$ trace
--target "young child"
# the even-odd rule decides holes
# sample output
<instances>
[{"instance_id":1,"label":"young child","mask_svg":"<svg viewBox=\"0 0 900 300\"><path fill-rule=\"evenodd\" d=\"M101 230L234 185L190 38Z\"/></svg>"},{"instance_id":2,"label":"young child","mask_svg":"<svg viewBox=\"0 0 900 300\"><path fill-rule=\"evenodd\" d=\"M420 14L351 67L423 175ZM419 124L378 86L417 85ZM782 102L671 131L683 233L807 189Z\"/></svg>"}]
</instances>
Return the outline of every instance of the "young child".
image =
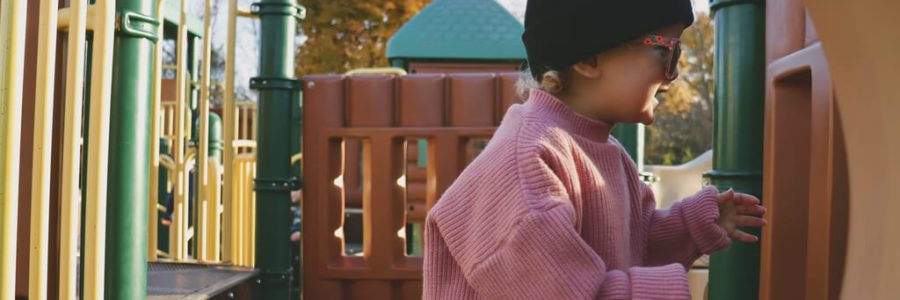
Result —
<instances>
[{"instance_id":1,"label":"young child","mask_svg":"<svg viewBox=\"0 0 900 300\"><path fill-rule=\"evenodd\" d=\"M667 85L678 76L679 40L682 31L694 21L690 0L529 0L526 9L524 40L532 77L537 81L526 102L511 107L485 150L467 167L427 216L424 279L424 299L690 299L686 271L699 256L728 248L732 239L742 242L757 242L757 237L738 230L737 226L762 227L766 222L758 216L766 212L755 197L730 191L721 194L711 186L665 210L657 210L652 190L639 180L635 165L619 143L609 135L615 123L653 123L656 94L667 91Z\"/></svg>"}]
</instances>

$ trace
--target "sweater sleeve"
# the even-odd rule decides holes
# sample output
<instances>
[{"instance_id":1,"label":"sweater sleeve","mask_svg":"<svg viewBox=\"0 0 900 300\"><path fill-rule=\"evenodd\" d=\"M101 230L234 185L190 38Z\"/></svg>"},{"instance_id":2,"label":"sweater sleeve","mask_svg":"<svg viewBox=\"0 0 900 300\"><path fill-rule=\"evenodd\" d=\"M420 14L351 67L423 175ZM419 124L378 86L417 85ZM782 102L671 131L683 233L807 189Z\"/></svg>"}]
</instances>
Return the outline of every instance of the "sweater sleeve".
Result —
<instances>
[{"instance_id":1,"label":"sweater sleeve","mask_svg":"<svg viewBox=\"0 0 900 300\"><path fill-rule=\"evenodd\" d=\"M685 270L678 264L654 267L636 267L625 270L608 270L600 256L588 246L576 231L573 224L575 220L574 208L569 203L559 203L546 210L525 215L498 249L470 268L462 270L466 279L480 296L487 299L690 299L690 294Z\"/></svg>"},{"instance_id":2,"label":"sweater sleeve","mask_svg":"<svg viewBox=\"0 0 900 300\"><path fill-rule=\"evenodd\" d=\"M677 202L667 209L656 210L653 193L648 186L642 184L642 192L644 199L644 217L648 231L648 250L646 259L647 265L663 265L675 262L680 264L689 269L694 261L702 254L709 254L730 247L730 240L725 232L716 222L719 216L717 197L718 192L715 187L709 186L692 196Z\"/></svg>"}]
</instances>

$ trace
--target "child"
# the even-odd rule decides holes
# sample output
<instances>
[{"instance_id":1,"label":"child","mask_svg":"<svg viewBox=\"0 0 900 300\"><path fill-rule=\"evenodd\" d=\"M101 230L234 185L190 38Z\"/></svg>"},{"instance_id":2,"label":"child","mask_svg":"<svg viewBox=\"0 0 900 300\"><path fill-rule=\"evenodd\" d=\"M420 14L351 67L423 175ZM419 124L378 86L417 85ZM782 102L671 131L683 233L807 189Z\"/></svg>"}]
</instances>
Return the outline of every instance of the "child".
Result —
<instances>
[{"instance_id":1,"label":"child","mask_svg":"<svg viewBox=\"0 0 900 300\"><path fill-rule=\"evenodd\" d=\"M537 82L524 104L512 105L486 149L467 167L427 216L424 276L425 299L690 299L686 271L699 256L725 249L732 240L755 243L759 238L738 230L737 226L762 227L765 220L752 216L766 213L755 197L730 191L720 194L711 186L665 210L656 210L653 192L637 178L638 171L620 144L608 134L616 123L653 123L656 94L666 91L668 84L678 76L679 36L694 20L690 0L529 0L526 9L524 40L532 76Z\"/></svg>"}]
</instances>

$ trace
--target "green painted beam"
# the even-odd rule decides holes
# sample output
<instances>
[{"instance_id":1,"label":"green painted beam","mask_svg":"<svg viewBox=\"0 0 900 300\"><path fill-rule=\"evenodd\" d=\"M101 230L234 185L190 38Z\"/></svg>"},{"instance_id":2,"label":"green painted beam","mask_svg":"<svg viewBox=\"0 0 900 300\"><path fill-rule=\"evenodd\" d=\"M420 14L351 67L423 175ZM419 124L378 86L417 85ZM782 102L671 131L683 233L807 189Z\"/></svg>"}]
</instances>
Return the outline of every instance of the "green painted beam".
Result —
<instances>
[{"instance_id":1,"label":"green painted beam","mask_svg":"<svg viewBox=\"0 0 900 300\"><path fill-rule=\"evenodd\" d=\"M306 12L293 0L263 0L254 4L251 8L260 18L260 40L260 61L259 76L251 79L250 87L258 91L257 172L254 188L257 200L256 219L256 268L259 274L254 291L254 299L289 299L292 272L291 261L291 243L289 239L289 230L292 219L290 213L290 191L297 186L297 178L292 172L290 161L293 146L285 141L291 141L293 108L300 89L299 81L294 78L294 43L297 21Z\"/></svg>"},{"instance_id":2,"label":"green painted beam","mask_svg":"<svg viewBox=\"0 0 900 300\"><path fill-rule=\"evenodd\" d=\"M155 12L156 0L131 0L127 1L116 1L117 18L122 20L116 31L113 54L109 160L107 213L107 222L105 284L105 299L141 299L147 296L147 216L149 189L150 110L152 91L152 63L157 36L156 29L160 24Z\"/></svg>"},{"instance_id":3,"label":"green painted beam","mask_svg":"<svg viewBox=\"0 0 900 300\"><path fill-rule=\"evenodd\" d=\"M715 72L716 80L715 95L716 99L714 123L714 154L713 169L706 174L710 181L722 191L732 187L737 191L761 197L762 175L765 75L765 2L742 0L711 0L711 8L715 15L716 39ZM760 257L759 244L747 244L735 242L729 250L711 256L709 287L709 299L757 299L759 283L759 267ZM741 229L759 235L759 229Z\"/></svg>"}]
</instances>

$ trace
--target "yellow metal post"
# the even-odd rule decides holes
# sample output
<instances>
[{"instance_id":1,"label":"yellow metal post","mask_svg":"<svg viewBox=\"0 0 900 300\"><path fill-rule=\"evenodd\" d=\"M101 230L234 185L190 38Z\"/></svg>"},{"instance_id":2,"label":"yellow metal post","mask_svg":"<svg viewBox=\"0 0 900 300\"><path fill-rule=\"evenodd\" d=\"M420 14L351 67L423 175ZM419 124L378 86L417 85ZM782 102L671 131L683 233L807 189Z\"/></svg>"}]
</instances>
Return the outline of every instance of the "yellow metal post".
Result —
<instances>
[{"instance_id":1,"label":"yellow metal post","mask_svg":"<svg viewBox=\"0 0 900 300\"><path fill-rule=\"evenodd\" d=\"M232 191L231 186L236 182L232 180L234 149L233 143L235 131L234 74L235 64L234 60L235 56L235 42L237 11L237 0L229 0L229 11L227 29L227 39L225 65L225 91L223 107L223 135L224 149L223 153L224 177L228 184L223 191L222 201L224 209L222 215L222 260L228 262L234 262L233 249L232 241L234 240L233 225L233 220Z\"/></svg>"},{"instance_id":2,"label":"yellow metal post","mask_svg":"<svg viewBox=\"0 0 900 300\"><path fill-rule=\"evenodd\" d=\"M115 25L115 0L97 0L94 5L93 26L93 42L91 85L91 101L88 126L90 132L88 146L86 194L85 234L84 243L84 299L101 299L104 294L104 276L107 186L110 110L111 105L110 96L111 95L113 42Z\"/></svg>"},{"instance_id":3,"label":"yellow metal post","mask_svg":"<svg viewBox=\"0 0 900 300\"><path fill-rule=\"evenodd\" d=\"M154 48L153 75L153 95L151 99L151 107L150 116L151 120L150 143L151 147L150 152L149 187L148 216L148 232L147 251L148 261L155 261L157 257L158 241L158 212L157 208L159 196L159 187L160 149L160 133L164 114L161 114L161 100L162 50L163 24L157 27L157 35L159 39ZM157 0L157 14L161 19L164 14L165 0Z\"/></svg>"},{"instance_id":4,"label":"yellow metal post","mask_svg":"<svg viewBox=\"0 0 900 300\"><path fill-rule=\"evenodd\" d=\"M29 299L38 300L45 300L47 296L47 269L49 226L50 176L50 170L52 151L53 103L52 99L54 94L57 21L58 4L54 1L41 2L40 9L38 43L38 56L36 74L36 82L34 131L35 135L33 148L31 220L31 234L29 248L30 252L29 261Z\"/></svg>"},{"instance_id":5,"label":"yellow metal post","mask_svg":"<svg viewBox=\"0 0 900 300\"><path fill-rule=\"evenodd\" d=\"M161 103L162 99L162 49L163 23L156 28L156 34L160 40L153 48L153 95L150 100L150 199L147 203L147 261L156 261L156 251L159 247L157 237L159 234L159 227L158 212L156 209L159 199L159 139L162 134L160 128L162 125ZM156 15L162 18L165 6L165 0L157 0L156 5Z\"/></svg>"},{"instance_id":6,"label":"yellow metal post","mask_svg":"<svg viewBox=\"0 0 900 300\"><path fill-rule=\"evenodd\" d=\"M24 55L26 11L25 1L2 1L0 5L0 299L13 299L15 290L15 265L18 189L20 124L21 120L22 84L24 61Z\"/></svg>"},{"instance_id":7,"label":"yellow metal post","mask_svg":"<svg viewBox=\"0 0 900 300\"><path fill-rule=\"evenodd\" d=\"M211 262L219 262L220 238L220 217L221 185L221 174L219 170L219 162L215 160L207 160L207 173L209 177L206 194L208 207L207 208L208 219L206 224L207 240L207 260Z\"/></svg>"},{"instance_id":8,"label":"yellow metal post","mask_svg":"<svg viewBox=\"0 0 900 300\"><path fill-rule=\"evenodd\" d=\"M82 116L86 24L87 0L72 0L68 9L70 18L68 33L65 103L62 152L61 194L60 211L60 252L59 295L60 299L72 299L76 298L80 213L81 194L79 186L81 154ZM95 69L95 72L101 72L101 69Z\"/></svg>"},{"instance_id":9,"label":"yellow metal post","mask_svg":"<svg viewBox=\"0 0 900 300\"><path fill-rule=\"evenodd\" d=\"M187 1L180 1L180 15L176 47L177 52L176 59L177 63L176 80L176 114L173 156L176 166L174 177L175 186L172 225L170 231L170 245L169 249L171 257L176 260L182 260L188 257L185 240L185 235L187 231L187 208L186 195L187 191L186 182L186 174L183 167L185 160L185 140L186 120L186 107L185 98L187 91L186 57L187 51Z\"/></svg>"},{"instance_id":10,"label":"yellow metal post","mask_svg":"<svg viewBox=\"0 0 900 300\"><path fill-rule=\"evenodd\" d=\"M197 244L200 261L207 262L216 260L209 249L215 235L207 225L217 210L218 204L214 204L208 194L209 175L208 171L209 123L209 100L211 45L211 0L204 0L204 22L202 44L202 57L199 108L199 124L198 133L199 140L197 162L197 172L198 176L197 189L199 204L197 208L199 217L195 225L198 238Z\"/></svg>"}]
</instances>

